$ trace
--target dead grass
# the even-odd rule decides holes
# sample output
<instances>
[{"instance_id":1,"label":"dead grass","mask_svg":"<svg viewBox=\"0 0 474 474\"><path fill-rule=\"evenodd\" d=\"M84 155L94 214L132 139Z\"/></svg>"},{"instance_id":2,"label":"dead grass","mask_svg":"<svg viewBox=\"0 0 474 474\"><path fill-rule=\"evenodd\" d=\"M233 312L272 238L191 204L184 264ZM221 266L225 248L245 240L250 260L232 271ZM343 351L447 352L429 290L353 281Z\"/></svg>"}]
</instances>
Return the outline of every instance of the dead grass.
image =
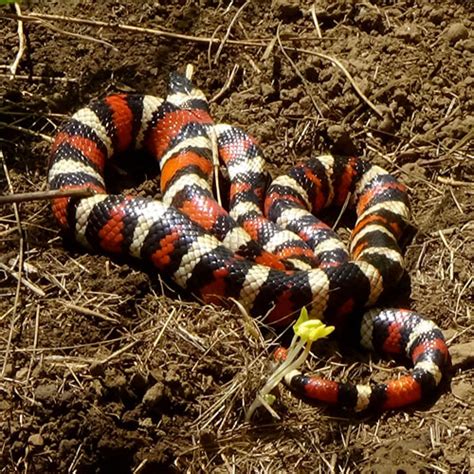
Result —
<instances>
[{"instance_id":1,"label":"dead grass","mask_svg":"<svg viewBox=\"0 0 474 474\"><path fill-rule=\"evenodd\" d=\"M164 469L199 472L467 472L472 466L472 368L456 367L451 381L454 395L447 390L433 406L361 418L308 405L281 388L275 408L282 418L278 423L262 412L251 425L244 423L244 413L268 373L271 338L262 339L258 327L241 316L235 308L225 310L184 300L155 275L147 275L141 267L88 254L62 242L45 202L28 202L0 207L0 338L1 370L0 399L3 472L91 472L99 469L141 473ZM112 72L110 81L117 90L127 89L129 70L121 67L143 53L142 70L152 78L136 87L154 88L153 59L145 50L163 47L153 42L138 51L130 51L129 44L139 49L145 34L181 40L171 63L173 69L192 59L195 63L218 62L212 74L196 73L214 99L216 114L260 133L275 168L288 166L297 155L334 145L325 133L332 122L351 123L350 136L377 163L388 168L409 186L417 235L407 249L406 258L411 281L411 306L437 322L445 331L452 345L473 340L474 234L472 132L455 129L456 119L469 115L449 73L442 76L444 86L416 89L417 63L432 66L422 52L441 32L425 23L428 38L420 47L398 42L393 28L387 30L388 38L403 54L385 57L366 74L346 46L357 33L359 45L350 45L361 57L372 47L384 53L374 34L368 34L348 16L332 16L312 8L306 24L304 18L281 30L280 54L276 47L275 22L261 14L255 23L250 5L205 13L204 28L191 36L160 30L145 14L145 26L137 26L134 2L125 2L125 21L110 28L110 19L98 4L87 25L72 20L76 11L67 6L53 15L41 2L23 17L33 49L28 60L16 45L16 22L2 18L0 24L10 47L0 66L11 73L10 65L15 65L15 78L0 77L4 103L0 108L3 192L44 192L48 146L57 123L86 97L109 92L98 72L82 70L94 60ZM383 380L403 369L392 364L339 353L337 347L329 343L310 363L325 375L356 380ZM346 81L344 74L360 84L372 74L375 80L362 90L377 109L399 99L401 106L392 110L399 123L383 131L363 104ZM330 57L347 58L347 74L331 68L332 80L313 82L310 68L320 73L330 68L294 48L308 49L306 38L323 46ZM422 18L419 6L404 8L398 17L391 7L375 9L398 27L410 17ZM455 73L463 65L455 50L439 48L438 59ZM103 54L93 39L110 42L125 56L117 62L105 44ZM261 83L279 90L261 103ZM313 101L323 104L324 120L312 115ZM441 87L449 88L448 103L441 114L435 103L446 99ZM180 17L181 4L171 2L165 12ZM443 12L447 22L455 21L453 1ZM57 95L70 97L70 104L55 106ZM71 60L78 44L86 60ZM299 92L286 103L282 90ZM64 51L56 65L51 49ZM61 31L52 30L46 21L61 23ZM404 71L400 79L392 77L394 69ZM44 31L54 31L59 37L44 37ZM428 125L423 129L415 124L419 118ZM406 86L406 98L395 94ZM38 65L50 62L51 71ZM209 53L193 43L204 43ZM415 109L403 115L402 107ZM267 135L273 120L275 131ZM323 144L313 136L325 136Z\"/></svg>"}]
</instances>

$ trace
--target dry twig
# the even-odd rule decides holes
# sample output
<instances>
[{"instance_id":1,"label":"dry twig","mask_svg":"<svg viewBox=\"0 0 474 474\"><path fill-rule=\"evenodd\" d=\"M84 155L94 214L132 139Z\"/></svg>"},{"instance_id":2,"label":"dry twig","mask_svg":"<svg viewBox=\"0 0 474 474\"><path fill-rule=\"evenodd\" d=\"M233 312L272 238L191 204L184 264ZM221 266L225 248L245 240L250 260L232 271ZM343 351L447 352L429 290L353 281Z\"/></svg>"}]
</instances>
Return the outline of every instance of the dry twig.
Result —
<instances>
[{"instance_id":1,"label":"dry twig","mask_svg":"<svg viewBox=\"0 0 474 474\"><path fill-rule=\"evenodd\" d=\"M47 135L22 127L3 122L0 122L0 126L6 128L7 128L23 133L39 138L48 142L52 143L54 139L51 137Z\"/></svg>"},{"instance_id":2,"label":"dry twig","mask_svg":"<svg viewBox=\"0 0 474 474\"><path fill-rule=\"evenodd\" d=\"M365 95L361 90L351 75L342 63L341 61L336 58L326 54L310 50L298 48L288 47L286 49L290 51L296 51L301 53L310 55L325 59L331 62L340 69L348 79L354 89L359 96L379 117L383 118L383 114Z\"/></svg>"},{"instance_id":3,"label":"dry twig","mask_svg":"<svg viewBox=\"0 0 474 474\"><path fill-rule=\"evenodd\" d=\"M0 18L7 18L37 23L42 19L88 25L93 27L117 29L134 33L147 34L169 38L207 44L219 44L223 41L220 38L188 35L166 31L161 29L146 28L120 23L115 23L91 19L81 18L75 18L61 15L47 14L31 12L29 15L18 15L6 14L0 15ZM229 45L255 47L265 47L267 43L272 38L256 38L251 40L237 40L227 39L226 44ZM323 39L313 36L285 35L281 40L290 42L313 41L320 41ZM331 37L326 37L324 39L331 39Z\"/></svg>"},{"instance_id":4,"label":"dry twig","mask_svg":"<svg viewBox=\"0 0 474 474\"><path fill-rule=\"evenodd\" d=\"M212 103L219 99L230 87L235 76L239 68L239 64L234 64L234 66L222 88L208 101Z\"/></svg>"},{"instance_id":5,"label":"dry twig","mask_svg":"<svg viewBox=\"0 0 474 474\"><path fill-rule=\"evenodd\" d=\"M120 50L113 45L113 44L107 41L87 35L66 31L56 26L45 20L40 20L38 24L66 36L69 36L87 41L96 43L104 45L112 49L117 52Z\"/></svg>"},{"instance_id":6,"label":"dry twig","mask_svg":"<svg viewBox=\"0 0 474 474\"><path fill-rule=\"evenodd\" d=\"M23 21L20 19L18 19L17 34L18 32L19 44L18 51L14 61L10 67L10 71L11 75L10 78L13 79L16 73L16 71L26 49L26 39L24 34L23 25ZM21 9L19 3L15 3L14 5L16 13L19 17L22 15Z\"/></svg>"},{"instance_id":7,"label":"dry twig","mask_svg":"<svg viewBox=\"0 0 474 474\"><path fill-rule=\"evenodd\" d=\"M11 276L16 279L18 283L23 285L39 296L42 297L46 296L46 293L40 288L22 276L22 272L17 272L11 269L6 265L2 262L0 262L0 269Z\"/></svg>"},{"instance_id":8,"label":"dry twig","mask_svg":"<svg viewBox=\"0 0 474 474\"><path fill-rule=\"evenodd\" d=\"M311 14L315 27L318 37L322 39L322 36L319 24L316 13L316 3L313 3L313 4L310 9Z\"/></svg>"},{"instance_id":9,"label":"dry twig","mask_svg":"<svg viewBox=\"0 0 474 474\"><path fill-rule=\"evenodd\" d=\"M238 17L247 6L250 2L250 0L246 0L242 5L237 11L230 22L225 34L224 37L220 43L214 59L214 64L217 64L220 55L224 46L228 39L230 35L230 33Z\"/></svg>"},{"instance_id":10,"label":"dry twig","mask_svg":"<svg viewBox=\"0 0 474 474\"><path fill-rule=\"evenodd\" d=\"M51 81L64 82L78 82L78 79L76 78L59 77L49 76L29 75L17 74L13 77L9 74L0 74L0 78L9 77L16 80L38 81L47 83Z\"/></svg>"},{"instance_id":11,"label":"dry twig","mask_svg":"<svg viewBox=\"0 0 474 474\"><path fill-rule=\"evenodd\" d=\"M97 193L93 190L88 188L86 189L55 190L11 194L9 195L0 195L0 205L2 205L39 200L50 200L62 197L69 197L84 198L92 196Z\"/></svg>"},{"instance_id":12,"label":"dry twig","mask_svg":"<svg viewBox=\"0 0 474 474\"><path fill-rule=\"evenodd\" d=\"M15 324L17 320L17 311L20 299L20 293L23 280L22 276L24 256L24 242L23 233L18 206L14 203L12 204L19 236L18 261L18 271L16 275L17 281L13 306L12 315L11 315L9 332L7 341L2 369L0 376L4 376L6 370L13 337ZM2 162L4 173L10 193L13 193L13 187L10 179L9 172L2 150L0 150L0 159Z\"/></svg>"},{"instance_id":13,"label":"dry twig","mask_svg":"<svg viewBox=\"0 0 474 474\"><path fill-rule=\"evenodd\" d=\"M106 315L97 311L82 306L67 302L63 302L64 306L69 309L83 315L89 316L109 322L118 323L118 320L112 317Z\"/></svg>"},{"instance_id":14,"label":"dry twig","mask_svg":"<svg viewBox=\"0 0 474 474\"><path fill-rule=\"evenodd\" d=\"M302 74L295 63L286 52L284 47L281 41L279 29L280 29L280 25L278 25L276 36L281 50L283 54L290 63L298 77L300 78L307 93L311 100L316 111L317 111L321 118L325 117L324 116L321 110L316 101L311 93L308 82Z\"/></svg>"}]
</instances>

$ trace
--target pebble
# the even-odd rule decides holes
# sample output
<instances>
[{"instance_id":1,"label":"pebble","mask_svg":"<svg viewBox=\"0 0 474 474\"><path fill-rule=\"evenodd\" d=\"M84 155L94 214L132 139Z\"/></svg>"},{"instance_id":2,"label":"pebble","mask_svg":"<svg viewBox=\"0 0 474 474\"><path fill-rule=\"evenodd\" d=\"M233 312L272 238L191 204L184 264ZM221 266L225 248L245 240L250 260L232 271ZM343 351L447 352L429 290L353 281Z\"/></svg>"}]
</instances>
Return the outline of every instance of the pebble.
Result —
<instances>
[{"instance_id":1,"label":"pebble","mask_svg":"<svg viewBox=\"0 0 474 474\"><path fill-rule=\"evenodd\" d=\"M474 389L471 383L464 381L456 383L452 383L451 388L452 393L458 398L463 401L467 403L473 398L474 394Z\"/></svg>"},{"instance_id":2,"label":"pebble","mask_svg":"<svg viewBox=\"0 0 474 474\"><path fill-rule=\"evenodd\" d=\"M451 357L452 365L454 369L463 368L461 369L466 369L474 367L474 341L468 341L470 342L455 344L450 346L449 350Z\"/></svg>"},{"instance_id":3,"label":"pebble","mask_svg":"<svg viewBox=\"0 0 474 474\"><path fill-rule=\"evenodd\" d=\"M43 446L44 442L44 441L43 437L39 434L34 434L30 436L29 435L28 442L29 444L35 446L39 447Z\"/></svg>"},{"instance_id":4,"label":"pebble","mask_svg":"<svg viewBox=\"0 0 474 474\"><path fill-rule=\"evenodd\" d=\"M143 403L147 406L153 408L158 406L163 399L164 395L164 388L162 383L157 383L149 388L145 394L143 398Z\"/></svg>"},{"instance_id":5,"label":"pebble","mask_svg":"<svg viewBox=\"0 0 474 474\"><path fill-rule=\"evenodd\" d=\"M394 30L394 37L402 39L408 42L417 43L421 40L422 34L422 30L417 24L413 23L405 23Z\"/></svg>"},{"instance_id":6,"label":"pebble","mask_svg":"<svg viewBox=\"0 0 474 474\"><path fill-rule=\"evenodd\" d=\"M452 23L447 29L444 33L445 38L449 41L450 44L454 44L460 40L467 39L469 35L469 32L466 26L462 23Z\"/></svg>"},{"instance_id":7,"label":"pebble","mask_svg":"<svg viewBox=\"0 0 474 474\"><path fill-rule=\"evenodd\" d=\"M459 42L457 45L458 46L459 46L463 49L471 53L474 53L474 38L470 38Z\"/></svg>"},{"instance_id":8,"label":"pebble","mask_svg":"<svg viewBox=\"0 0 474 474\"><path fill-rule=\"evenodd\" d=\"M35 399L41 402L49 401L53 401L57 395L58 393L58 387L54 384L50 384L46 383L48 384L43 384L38 386L35 390Z\"/></svg>"}]
</instances>

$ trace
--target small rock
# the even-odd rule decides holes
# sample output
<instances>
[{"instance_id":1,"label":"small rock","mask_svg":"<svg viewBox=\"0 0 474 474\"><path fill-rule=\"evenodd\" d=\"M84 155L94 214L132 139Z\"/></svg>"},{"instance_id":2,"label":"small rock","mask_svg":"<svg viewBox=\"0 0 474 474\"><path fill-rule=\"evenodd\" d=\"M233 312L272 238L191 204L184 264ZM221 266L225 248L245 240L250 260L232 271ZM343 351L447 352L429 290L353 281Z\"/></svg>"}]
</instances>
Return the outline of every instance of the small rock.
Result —
<instances>
[{"instance_id":1,"label":"small rock","mask_svg":"<svg viewBox=\"0 0 474 474\"><path fill-rule=\"evenodd\" d=\"M379 9L370 8L363 6L359 12L356 16L355 21L360 24L363 29L368 32L373 31L383 32L385 27L382 14Z\"/></svg>"},{"instance_id":2,"label":"small rock","mask_svg":"<svg viewBox=\"0 0 474 474\"><path fill-rule=\"evenodd\" d=\"M32 434L28 439L28 443L31 445L39 447L43 446L44 442L44 441L43 437L39 434Z\"/></svg>"},{"instance_id":3,"label":"small rock","mask_svg":"<svg viewBox=\"0 0 474 474\"><path fill-rule=\"evenodd\" d=\"M474 388L470 382L462 381L458 383L453 383L451 386L451 390L454 395L461 400L467 403L474 397Z\"/></svg>"},{"instance_id":4,"label":"small rock","mask_svg":"<svg viewBox=\"0 0 474 474\"><path fill-rule=\"evenodd\" d=\"M74 450L76 449L78 444L79 444L78 440L74 439L62 439L59 445L58 451L60 456L64 458L65 457Z\"/></svg>"},{"instance_id":5,"label":"small rock","mask_svg":"<svg viewBox=\"0 0 474 474\"><path fill-rule=\"evenodd\" d=\"M56 397L58 393L58 387L54 384L42 384L37 387L35 391L35 397L37 401L43 402L47 401L51 403Z\"/></svg>"},{"instance_id":6,"label":"small rock","mask_svg":"<svg viewBox=\"0 0 474 474\"><path fill-rule=\"evenodd\" d=\"M469 35L469 31L463 23L455 23L450 25L444 33L445 38L449 41L450 44L454 44L460 40L467 39Z\"/></svg>"},{"instance_id":7,"label":"small rock","mask_svg":"<svg viewBox=\"0 0 474 474\"><path fill-rule=\"evenodd\" d=\"M162 383L157 383L148 389L143 398L143 403L150 408L154 408L158 406L164 397L164 387Z\"/></svg>"},{"instance_id":8,"label":"small rock","mask_svg":"<svg viewBox=\"0 0 474 474\"><path fill-rule=\"evenodd\" d=\"M71 403L74 397L74 393L73 395L72 391L66 390L60 394L58 398L58 401L63 404L66 405L67 405Z\"/></svg>"},{"instance_id":9,"label":"small rock","mask_svg":"<svg viewBox=\"0 0 474 474\"><path fill-rule=\"evenodd\" d=\"M274 120L272 119L268 119L270 120L266 120L258 130L259 132L259 136L261 141L266 141L271 139L275 136L276 124Z\"/></svg>"},{"instance_id":10,"label":"small rock","mask_svg":"<svg viewBox=\"0 0 474 474\"><path fill-rule=\"evenodd\" d=\"M140 410L136 409L125 412L122 417L122 422L126 425L127 429L137 429L137 428L139 424L139 420Z\"/></svg>"},{"instance_id":11,"label":"small rock","mask_svg":"<svg viewBox=\"0 0 474 474\"><path fill-rule=\"evenodd\" d=\"M13 375L14 369L12 364L11 363L7 363L5 366L4 372L4 376L6 377L10 377Z\"/></svg>"},{"instance_id":12,"label":"small rock","mask_svg":"<svg viewBox=\"0 0 474 474\"><path fill-rule=\"evenodd\" d=\"M153 418L147 417L145 418L140 420L139 422L139 426L146 429L152 428L156 426L152 419Z\"/></svg>"},{"instance_id":13,"label":"small rock","mask_svg":"<svg viewBox=\"0 0 474 474\"><path fill-rule=\"evenodd\" d=\"M465 369L474 367L474 340L466 343L461 343L450 346L449 350L451 357L452 365L454 369Z\"/></svg>"},{"instance_id":14,"label":"small rock","mask_svg":"<svg viewBox=\"0 0 474 474\"><path fill-rule=\"evenodd\" d=\"M395 123L393 118L393 114L388 110L383 110L384 109L383 108L379 106L379 110L381 110L382 108L383 115L383 119L379 122L377 129L383 132L392 133L395 131Z\"/></svg>"},{"instance_id":15,"label":"small rock","mask_svg":"<svg viewBox=\"0 0 474 474\"><path fill-rule=\"evenodd\" d=\"M299 102L301 108L304 112L308 112L312 109L313 105L313 103L310 97L309 96L305 96L301 98Z\"/></svg>"},{"instance_id":16,"label":"small rock","mask_svg":"<svg viewBox=\"0 0 474 474\"><path fill-rule=\"evenodd\" d=\"M474 53L474 38L470 38L459 42L458 44L462 49L471 53Z\"/></svg>"},{"instance_id":17,"label":"small rock","mask_svg":"<svg viewBox=\"0 0 474 474\"><path fill-rule=\"evenodd\" d=\"M444 15L444 10L441 8L437 9L433 9L429 14L429 17L430 21L437 25L443 21Z\"/></svg>"},{"instance_id":18,"label":"small rock","mask_svg":"<svg viewBox=\"0 0 474 474\"><path fill-rule=\"evenodd\" d=\"M4 400L0 400L0 412L3 412L9 409L10 407L10 403L8 401Z\"/></svg>"},{"instance_id":19,"label":"small rock","mask_svg":"<svg viewBox=\"0 0 474 474\"><path fill-rule=\"evenodd\" d=\"M422 37L422 31L419 26L414 23L405 23L394 30L394 37L402 39L408 42L418 43Z\"/></svg>"},{"instance_id":20,"label":"small rock","mask_svg":"<svg viewBox=\"0 0 474 474\"><path fill-rule=\"evenodd\" d=\"M25 380L28 374L28 367L23 367L18 370L17 371L15 375L15 379L19 381Z\"/></svg>"},{"instance_id":21,"label":"small rock","mask_svg":"<svg viewBox=\"0 0 474 474\"><path fill-rule=\"evenodd\" d=\"M284 101L289 102L293 102L297 100L300 94L300 90L296 88L292 88L294 89L282 89L280 92L280 98Z\"/></svg>"},{"instance_id":22,"label":"small rock","mask_svg":"<svg viewBox=\"0 0 474 474\"><path fill-rule=\"evenodd\" d=\"M275 92L274 86L269 83L261 83L261 86L260 86L262 94L265 98L274 94Z\"/></svg>"},{"instance_id":23,"label":"small rock","mask_svg":"<svg viewBox=\"0 0 474 474\"><path fill-rule=\"evenodd\" d=\"M277 100L277 101L270 102L267 106L272 116L277 116L280 112L281 108L283 107L283 103L281 100Z\"/></svg>"}]
</instances>

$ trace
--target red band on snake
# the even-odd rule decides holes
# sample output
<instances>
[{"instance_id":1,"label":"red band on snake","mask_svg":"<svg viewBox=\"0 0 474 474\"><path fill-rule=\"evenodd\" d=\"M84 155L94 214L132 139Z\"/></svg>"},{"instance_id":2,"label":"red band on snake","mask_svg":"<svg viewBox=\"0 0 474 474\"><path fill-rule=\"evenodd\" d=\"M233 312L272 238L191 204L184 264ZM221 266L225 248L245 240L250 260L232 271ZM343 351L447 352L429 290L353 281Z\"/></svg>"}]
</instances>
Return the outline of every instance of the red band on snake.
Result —
<instances>
[{"instance_id":1,"label":"red band on snake","mask_svg":"<svg viewBox=\"0 0 474 474\"><path fill-rule=\"evenodd\" d=\"M150 262L164 275L200 299L211 303L222 304L231 297L239 301L252 316L264 316L267 323L277 326L291 325L304 305L311 316L341 327L356 320L359 327L359 342L365 347L387 354L406 355L414 363L413 371L397 380L370 386L336 382L291 372L286 378L287 385L302 395L355 410L396 408L424 399L439 385L450 356L440 329L432 322L412 312L397 309L371 310L358 319L353 315L375 304L382 294L394 290L403 273L403 260L398 241L410 217L406 189L389 173L358 158L326 155L298 164L285 175L277 177L268 188L265 161L255 141L239 128L212 122L205 95L184 76L172 74L166 100L146 95L115 95L95 102L80 110L62 127L53 144L49 183L51 189L94 189L98 194L84 199L58 198L53 203L53 213L60 225L85 247L112 254L124 254ZM160 162L162 200L108 194L104 180L104 168L108 160L124 150L144 148ZM341 206L347 199L356 212L357 219L347 251L335 232L313 215L330 206ZM231 183L229 212L219 206L212 194L213 146L215 140L221 161L226 165Z\"/></svg>"}]
</instances>

